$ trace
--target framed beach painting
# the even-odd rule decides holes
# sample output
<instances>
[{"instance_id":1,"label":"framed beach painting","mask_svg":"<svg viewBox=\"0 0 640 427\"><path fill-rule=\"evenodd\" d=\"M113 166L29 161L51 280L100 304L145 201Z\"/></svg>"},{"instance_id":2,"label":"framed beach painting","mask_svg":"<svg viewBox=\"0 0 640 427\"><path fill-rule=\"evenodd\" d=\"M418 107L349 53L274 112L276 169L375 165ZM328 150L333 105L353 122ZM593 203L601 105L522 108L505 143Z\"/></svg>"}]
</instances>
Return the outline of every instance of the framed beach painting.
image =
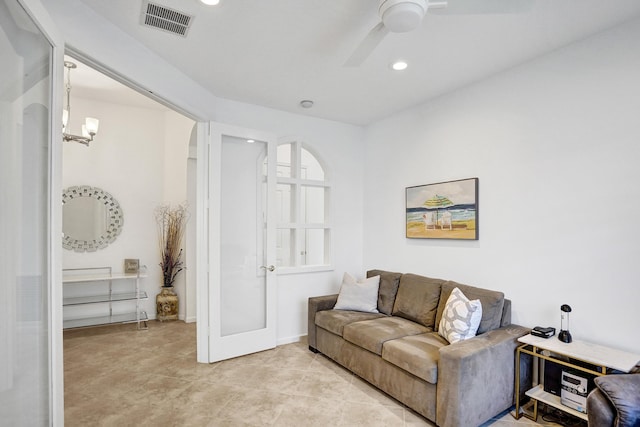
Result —
<instances>
[{"instance_id":1,"label":"framed beach painting","mask_svg":"<svg viewBox=\"0 0 640 427\"><path fill-rule=\"evenodd\" d=\"M436 239L478 240L478 178L465 179L410 187L406 188L406 238Z\"/></svg>"}]
</instances>

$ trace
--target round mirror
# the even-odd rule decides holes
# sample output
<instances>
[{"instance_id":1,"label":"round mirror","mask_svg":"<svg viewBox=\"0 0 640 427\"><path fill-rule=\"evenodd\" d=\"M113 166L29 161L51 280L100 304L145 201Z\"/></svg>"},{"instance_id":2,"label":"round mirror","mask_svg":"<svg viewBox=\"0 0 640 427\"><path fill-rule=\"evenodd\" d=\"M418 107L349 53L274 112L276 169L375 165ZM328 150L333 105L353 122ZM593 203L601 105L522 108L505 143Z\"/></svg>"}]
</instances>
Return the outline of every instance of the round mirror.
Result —
<instances>
[{"instance_id":1,"label":"round mirror","mask_svg":"<svg viewBox=\"0 0 640 427\"><path fill-rule=\"evenodd\" d=\"M120 233L123 225L123 216L120 206L115 198L100 188L87 186L74 186L63 190L63 248L80 252L90 252L104 248L116 239Z\"/></svg>"}]
</instances>

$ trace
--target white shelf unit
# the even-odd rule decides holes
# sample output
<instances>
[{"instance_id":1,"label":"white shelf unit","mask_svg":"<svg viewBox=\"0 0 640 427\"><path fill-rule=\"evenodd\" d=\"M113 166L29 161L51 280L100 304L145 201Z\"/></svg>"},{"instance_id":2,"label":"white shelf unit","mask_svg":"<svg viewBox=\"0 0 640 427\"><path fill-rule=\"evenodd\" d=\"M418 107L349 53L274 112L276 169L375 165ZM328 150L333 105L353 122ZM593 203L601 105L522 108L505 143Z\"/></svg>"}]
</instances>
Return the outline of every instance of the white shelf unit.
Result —
<instances>
[{"instance_id":1,"label":"white shelf unit","mask_svg":"<svg viewBox=\"0 0 640 427\"><path fill-rule=\"evenodd\" d=\"M640 360L640 354L631 353L583 341L575 340L570 343L561 342L557 337L546 338L536 337L529 334L517 339L522 345L517 348L516 355L515 400L516 401L514 417L518 419L523 415L535 421L537 420L539 401L583 420L588 420L587 414L573 409L561 403L561 398L544 390L544 385L541 383L526 391L525 395L533 399L534 407L532 415L522 410L520 399L520 360L522 353L535 357L533 366L540 382L540 376L538 360L547 360L580 371L599 376L607 374L608 368L623 372L629 372ZM565 358L583 363L576 363L566 362ZM593 367L585 368L583 362Z\"/></svg>"},{"instance_id":2,"label":"white shelf unit","mask_svg":"<svg viewBox=\"0 0 640 427\"><path fill-rule=\"evenodd\" d=\"M130 274L118 273L113 273L111 267L90 267L92 268L63 269L63 306L65 310L65 317L63 321L63 328L67 329L111 324L136 323L138 329L147 329L148 316L141 306L140 301L148 299L146 292L140 290L140 279L146 277L145 273ZM93 315L86 315L76 316L67 314L74 307L87 307L92 306ZM132 305L135 301L135 311L128 310ZM121 309L126 311L115 310L116 306Z\"/></svg>"}]
</instances>

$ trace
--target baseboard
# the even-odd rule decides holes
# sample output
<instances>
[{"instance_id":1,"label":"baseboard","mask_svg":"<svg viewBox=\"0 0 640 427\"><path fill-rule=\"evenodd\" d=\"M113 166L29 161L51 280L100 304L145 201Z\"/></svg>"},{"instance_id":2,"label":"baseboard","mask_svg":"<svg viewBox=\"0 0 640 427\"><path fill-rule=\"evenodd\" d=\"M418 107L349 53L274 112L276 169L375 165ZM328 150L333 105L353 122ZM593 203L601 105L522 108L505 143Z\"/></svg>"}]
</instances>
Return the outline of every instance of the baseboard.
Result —
<instances>
[{"instance_id":1,"label":"baseboard","mask_svg":"<svg viewBox=\"0 0 640 427\"><path fill-rule=\"evenodd\" d=\"M189 317L188 317L184 320L186 324L187 323L194 323L198 320L197 319L195 316L191 316Z\"/></svg>"},{"instance_id":2,"label":"baseboard","mask_svg":"<svg viewBox=\"0 0 640 427\"><path fill-rule=\"evenodd\" d=\"M277 340L277 346L283 345L300 342L304 338L308 335L304 334L300 334L302 335L293 336L289 337L281 338Z\"/></svg>"}]
</instances>

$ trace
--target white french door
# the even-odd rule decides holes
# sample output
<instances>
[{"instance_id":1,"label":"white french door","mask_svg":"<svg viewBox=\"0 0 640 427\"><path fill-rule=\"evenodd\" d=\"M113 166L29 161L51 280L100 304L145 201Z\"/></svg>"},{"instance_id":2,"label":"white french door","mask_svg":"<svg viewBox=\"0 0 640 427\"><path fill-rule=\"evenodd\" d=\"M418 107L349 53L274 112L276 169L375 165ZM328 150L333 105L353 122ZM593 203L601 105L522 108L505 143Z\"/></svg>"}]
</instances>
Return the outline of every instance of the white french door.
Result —
<instances>
[{"instance_id":1,"label":"white french door","mask_svg":"<svg viewBox=\"0 0 640 427\"><path fill-rule=\"evenodd\" d=\"M276 306L277 288L275 268L276 260L275 240L276 140L273 134L215 123L210 123L209 178L209 291L208 299L209 335L208 362L214 362L276 347Z\"/></svg>"}]
</instances>

